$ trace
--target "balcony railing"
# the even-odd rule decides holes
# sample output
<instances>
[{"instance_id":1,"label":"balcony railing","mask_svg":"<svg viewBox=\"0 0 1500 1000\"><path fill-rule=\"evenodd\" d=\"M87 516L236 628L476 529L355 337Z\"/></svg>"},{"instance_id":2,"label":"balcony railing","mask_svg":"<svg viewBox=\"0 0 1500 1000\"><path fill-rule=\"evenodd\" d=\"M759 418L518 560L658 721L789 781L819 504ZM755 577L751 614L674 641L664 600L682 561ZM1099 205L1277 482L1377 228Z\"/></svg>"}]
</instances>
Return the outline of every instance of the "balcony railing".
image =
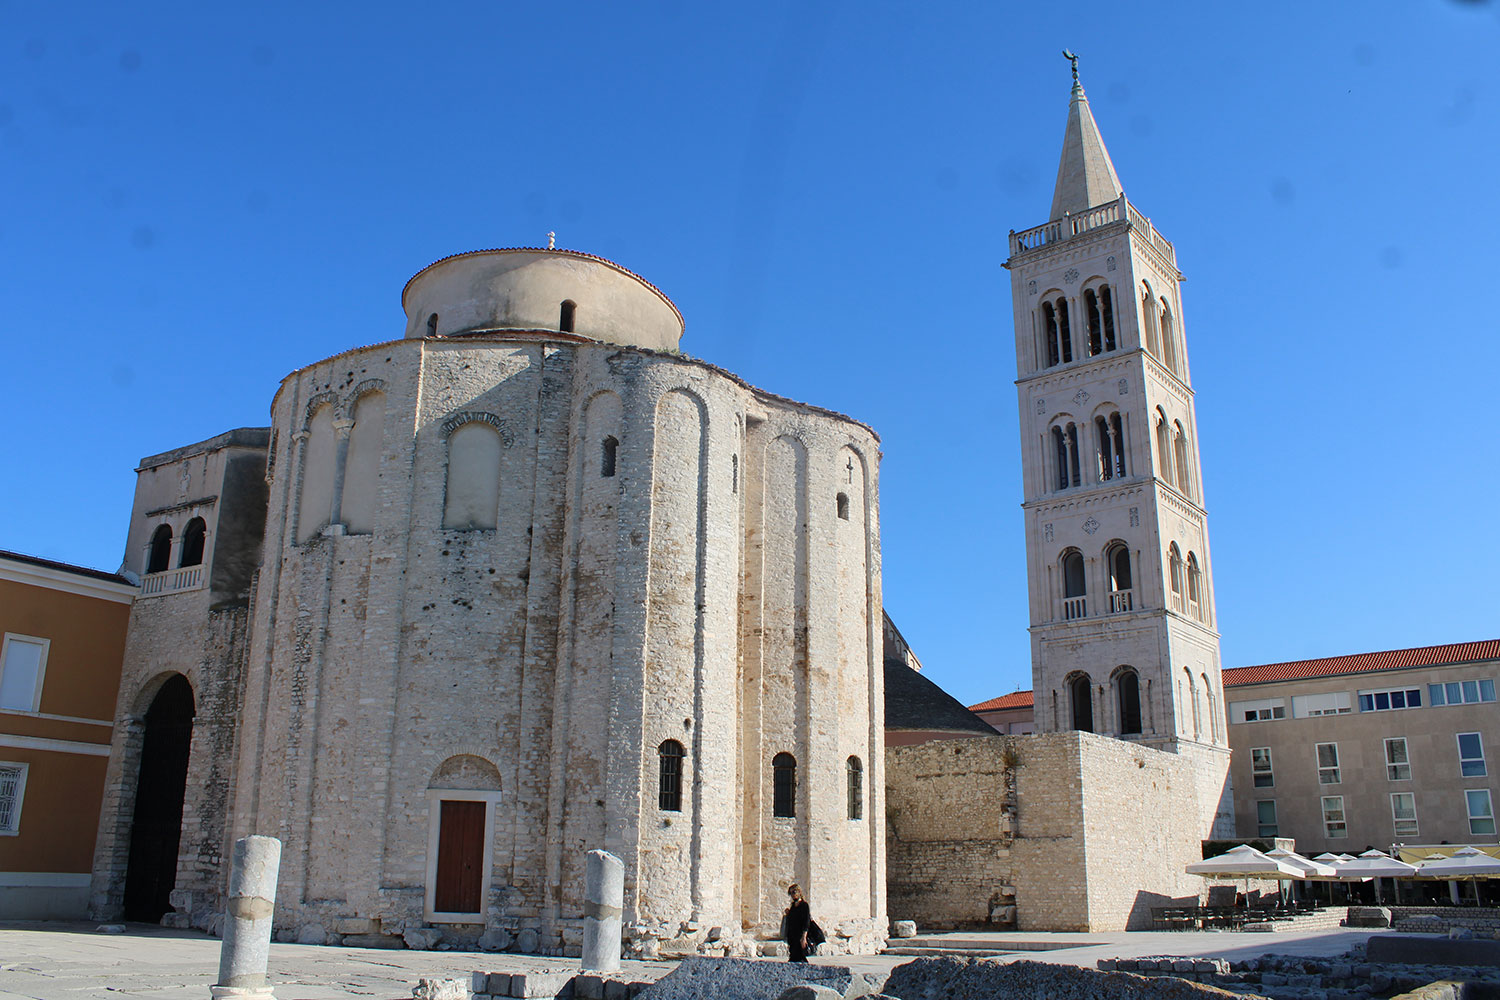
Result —
<instances>
[{"instance_id":1,"label":"balcony railing","mask_svg":"<svg viewBox=\"0 0 1500 1000\"><path fill-rule=\"evenodd\" d=\"M1063 603L1064 619L1069 621L1086 617L1086 597L1081 597L1065 598Z\"/></svg>"},{"instance_id":2,"label":"balcony railing","mask_svg":"<svg viewBox=\"0 0 1500 1000\"><path fill-rule=\"evenodd\" d=\"M1120 613L1133 611L1133 589L1115 590L1109 594L1110 600L1110 613Z\"/></svg>"},{"instance_id":3,"label":"balcony railing","mask_svg":"<svg viewBox=\"0 0 1500 1000\"><path fill-rule=\"evenodd\" d=\"M203 585L203 565L196 565L162 571L145 575L141 582L141 597L156 596L183 591L198 589Z\"/></svg>"},{"instance_id":4,"label":"balcony railing","mask_svg":"<svg viewBox=\"0 0 1500 1000\"><path fill-rule=\"evenodd\" d=\"M1055 220L1027 230L1010 233L1010 251L1012 255L1065 241L1099 228L1121 222L1128 222L1132 228L1140 230L1145 238L1167 261L1175 266L1175 250L1172 244L1159 234L1149 220L1122 196L1115 201Z\"/></svg>"}]
</instances>

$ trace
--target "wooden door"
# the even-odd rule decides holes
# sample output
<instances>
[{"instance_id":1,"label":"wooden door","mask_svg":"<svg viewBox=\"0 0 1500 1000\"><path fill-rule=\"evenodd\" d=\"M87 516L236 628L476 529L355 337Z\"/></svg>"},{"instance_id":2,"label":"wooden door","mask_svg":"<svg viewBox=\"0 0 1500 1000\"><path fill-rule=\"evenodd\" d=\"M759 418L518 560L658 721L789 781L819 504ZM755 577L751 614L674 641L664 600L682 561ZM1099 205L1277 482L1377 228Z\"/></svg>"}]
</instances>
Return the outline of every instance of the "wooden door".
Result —
<instances>
[{"instance_id":1,"label":"wooden door","mask_svg":"<svg viewBox=\"0 0 1500 1000\"><path fill-rule=\"evenodd\" d=\"M482 909L482 878L486 803L479 801L458 801L442 800L441 805L434 910L446 913L479 913Z\"/></svg>"}]
</instances>

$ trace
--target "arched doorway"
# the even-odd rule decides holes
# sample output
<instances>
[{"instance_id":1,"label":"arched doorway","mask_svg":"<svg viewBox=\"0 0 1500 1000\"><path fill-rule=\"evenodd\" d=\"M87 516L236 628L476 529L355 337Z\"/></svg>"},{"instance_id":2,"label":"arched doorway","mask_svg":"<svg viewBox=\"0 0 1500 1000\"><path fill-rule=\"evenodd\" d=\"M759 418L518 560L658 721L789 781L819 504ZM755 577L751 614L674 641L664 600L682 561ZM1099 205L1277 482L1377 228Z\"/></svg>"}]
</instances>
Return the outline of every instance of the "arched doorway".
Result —
<instances>
[{"instance_id":1,"label":"arched doorway","mask_svg":"<svg viewBox=\"0 0 1500 1000\"><path fill-rule=\"evenodd\" d=\"M193 691L187 679L179 674L166 681L154 699L146 715L133 816L124 898L124 915L127 920L156 923L173 908L168 900L175 881L194 708Z\"/></svg>"}]
</instances>

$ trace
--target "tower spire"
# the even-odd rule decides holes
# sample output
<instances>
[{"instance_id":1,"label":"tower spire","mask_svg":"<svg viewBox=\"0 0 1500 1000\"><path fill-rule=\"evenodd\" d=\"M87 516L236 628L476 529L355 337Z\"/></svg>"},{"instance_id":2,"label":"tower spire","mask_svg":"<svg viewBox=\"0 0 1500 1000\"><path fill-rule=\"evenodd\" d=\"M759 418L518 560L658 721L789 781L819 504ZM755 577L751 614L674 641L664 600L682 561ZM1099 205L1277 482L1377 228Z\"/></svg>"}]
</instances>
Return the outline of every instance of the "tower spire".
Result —
<instances>
[{"instance_id":1,"label":"tower spire","mask_svg":"<svg viewBox=\"0 0 1500 1000\"><path fill-rule=\"evenodd\" d=\"M1116 200L1124 192L1093 117L1083 88L1079 80L1076 55L1065 49L1064 54L1072 65L1073 80L1067 124L1049 220L1053 220Z\"/></svg>"}]
</instances>

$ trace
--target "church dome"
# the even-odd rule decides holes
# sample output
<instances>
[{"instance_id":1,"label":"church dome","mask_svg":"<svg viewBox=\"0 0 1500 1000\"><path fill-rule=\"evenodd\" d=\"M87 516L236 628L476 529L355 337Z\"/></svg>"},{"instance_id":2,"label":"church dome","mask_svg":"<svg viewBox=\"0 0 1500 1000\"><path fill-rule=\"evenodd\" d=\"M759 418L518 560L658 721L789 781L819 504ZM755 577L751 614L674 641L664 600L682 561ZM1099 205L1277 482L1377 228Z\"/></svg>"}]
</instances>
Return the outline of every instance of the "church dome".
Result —
<instances>
[{"instance_id":1,"label":"church dome","mask_svg":"<svg viewBox=\"0 0 1500 1000\"><path fill-rule=\"evenodd\" d=\"M407 339L508 331L547 331L566 338L661 350L676 350L685 326L677 307L657 288L633 272L603 258L575 251L539 248L514 248L474 251L444 258L419 271L407 284L403 292Z\"/></svg>"}]
</instances>

